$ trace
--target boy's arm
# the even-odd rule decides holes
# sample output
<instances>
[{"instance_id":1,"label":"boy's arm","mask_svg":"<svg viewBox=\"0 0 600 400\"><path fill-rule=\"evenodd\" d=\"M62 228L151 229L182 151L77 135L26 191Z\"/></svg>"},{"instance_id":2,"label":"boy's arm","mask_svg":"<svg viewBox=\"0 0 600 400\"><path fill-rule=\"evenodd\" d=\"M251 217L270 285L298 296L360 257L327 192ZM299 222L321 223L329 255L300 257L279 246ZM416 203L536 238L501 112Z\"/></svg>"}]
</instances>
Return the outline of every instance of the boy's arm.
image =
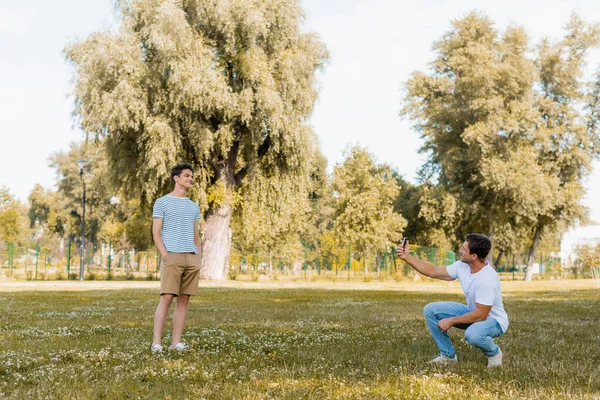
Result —
<instances>
[{"instance_id":1,"label":"boy's arm","mask_svg":"<svg viewBox=\"0 0 600 400\"><path fill-rule=\"evenodd\" d=\"M200 239L198 223L200 221L195 221L194 226L194 241L198 250L199 254L201 254L201 239Z\"/></svg>"},{"instance_id":2,"label":"boy's arm","mask_svg":"<svg viewBox=\"0 0 600 400\"><path fill-rule=\"evenodd\" d=\"M167 254L167 251L164 245L161 234L162 230L163 218L153 218L152 233L154 242L156 246L162 257L162 258L166 258Z\"/></svg>"}]
</instances>

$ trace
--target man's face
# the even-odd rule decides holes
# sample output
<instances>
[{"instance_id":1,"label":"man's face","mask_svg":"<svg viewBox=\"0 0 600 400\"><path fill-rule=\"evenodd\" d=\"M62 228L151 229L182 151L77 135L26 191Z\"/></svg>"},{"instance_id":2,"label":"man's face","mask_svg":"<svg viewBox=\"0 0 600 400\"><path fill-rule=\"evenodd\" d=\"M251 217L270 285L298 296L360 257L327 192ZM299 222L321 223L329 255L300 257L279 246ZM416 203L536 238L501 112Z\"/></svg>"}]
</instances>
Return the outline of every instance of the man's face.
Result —
<instances>
[{"instance_id":1,"label":"man's face","mask_svg":"<svg viewBox=\"0 0 600 400\"><path fill-rule=\"evenodd\" d=\"M175 182L181 186L185 187L187 189L191 188L191 187L193 183L193 175L192 171L188 169L184 169L179 176L175 176L174 178Z\"/></svg>"},{"instance_id":2,"label":"man's face","mask_svg":"<svg viewBox=\"0 0 600 400\"><path fill-rule=\"evenodd\" d=\"M472 254L470 253L468 241L465 241L462 245L459 251L460 253L460 260L466 263L470 263L477 259L477 255L476 254Z\"/></svg>"}]
</instances>

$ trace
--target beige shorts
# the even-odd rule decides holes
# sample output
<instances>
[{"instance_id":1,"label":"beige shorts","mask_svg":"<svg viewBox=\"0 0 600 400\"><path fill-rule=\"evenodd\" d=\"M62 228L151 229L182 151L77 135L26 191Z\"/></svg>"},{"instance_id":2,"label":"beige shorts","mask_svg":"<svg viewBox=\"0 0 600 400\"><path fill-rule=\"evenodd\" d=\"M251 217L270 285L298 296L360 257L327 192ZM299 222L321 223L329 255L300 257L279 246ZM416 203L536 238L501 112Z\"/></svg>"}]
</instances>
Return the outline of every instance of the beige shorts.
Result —
<instances>
[{"instance_id":1,"label":"beige shorts","mask_svg":"<svg viewBox=\"0 0 600 400\"><path fill-rule=\"evenodd\" d=\"M162 258L161 269L161 287L160 294L187 295L197 295L200 273L200 255L192 253L176 253L168 252L166 258Z\"/></svg>"}]
</instances>

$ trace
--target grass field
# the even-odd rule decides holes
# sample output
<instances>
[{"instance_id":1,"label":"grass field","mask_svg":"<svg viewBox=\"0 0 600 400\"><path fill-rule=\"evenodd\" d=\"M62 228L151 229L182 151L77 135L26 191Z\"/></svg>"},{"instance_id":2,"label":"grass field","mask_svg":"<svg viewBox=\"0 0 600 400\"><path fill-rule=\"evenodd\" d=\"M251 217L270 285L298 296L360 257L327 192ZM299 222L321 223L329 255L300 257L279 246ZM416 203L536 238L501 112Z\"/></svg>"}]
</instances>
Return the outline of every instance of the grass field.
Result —
<instances>
[{"instance_id":1,"label":"grass field","mask_svg":"<svg viewBox=\"0 0 600 400\"><path fill-rule=\"evenodd\" d=\"M505 283L505 303L511 322L508 332L497 340L505 355L503 368L487 370L485 356L465 342L460 331L451 330L460 361L457 365L443 367L426 364L437 352L423 321L422 310L425 303L442 300L464 301L458 285L423 284L406 290L386 290L376 285L299 287L224 285L202 285L199 295L192 300L184 338L192 347L189 352L152 355L149 350L153 314L158 298L156 288L103 290L111 287L92 286L95 290L69 290L81 288L71 283L58 287L11 286L0 283L0 398L139 399L328 399L482 399L511 398L557 399L564 398L600 399L600 291L588 282L566 281L524 285Z\"/></svg>"}]
</instances>

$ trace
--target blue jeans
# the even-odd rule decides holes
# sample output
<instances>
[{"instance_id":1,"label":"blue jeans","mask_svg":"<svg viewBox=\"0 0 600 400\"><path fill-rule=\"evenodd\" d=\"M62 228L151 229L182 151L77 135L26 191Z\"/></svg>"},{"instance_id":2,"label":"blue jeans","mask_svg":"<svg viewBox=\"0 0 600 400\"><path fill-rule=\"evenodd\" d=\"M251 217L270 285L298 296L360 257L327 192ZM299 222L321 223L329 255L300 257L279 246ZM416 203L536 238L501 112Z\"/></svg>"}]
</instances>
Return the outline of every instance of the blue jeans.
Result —
<instances>
[{"instance_id":1,"label":"blue jeans","mask_svg":"<svg viewBox=\"0 0 600 400\"><path fill-rule=\"evenodd\" d=\"M442 333L438 325L439 321L446 318L460 316L472 311L464 304L453 302L436 302L425 305L424 312L425 319L432 336L436 343L442 355L453 359L455 355L455 351L447 331ZM504 334L498 322L493 318L488 316L487 320L465 325L454 325L454 327L465 330L465 339L472 345L482 350L486 356L490 357L498 354L500 350L498 346L492 339Z\"/></svg>"}]
</instances>

